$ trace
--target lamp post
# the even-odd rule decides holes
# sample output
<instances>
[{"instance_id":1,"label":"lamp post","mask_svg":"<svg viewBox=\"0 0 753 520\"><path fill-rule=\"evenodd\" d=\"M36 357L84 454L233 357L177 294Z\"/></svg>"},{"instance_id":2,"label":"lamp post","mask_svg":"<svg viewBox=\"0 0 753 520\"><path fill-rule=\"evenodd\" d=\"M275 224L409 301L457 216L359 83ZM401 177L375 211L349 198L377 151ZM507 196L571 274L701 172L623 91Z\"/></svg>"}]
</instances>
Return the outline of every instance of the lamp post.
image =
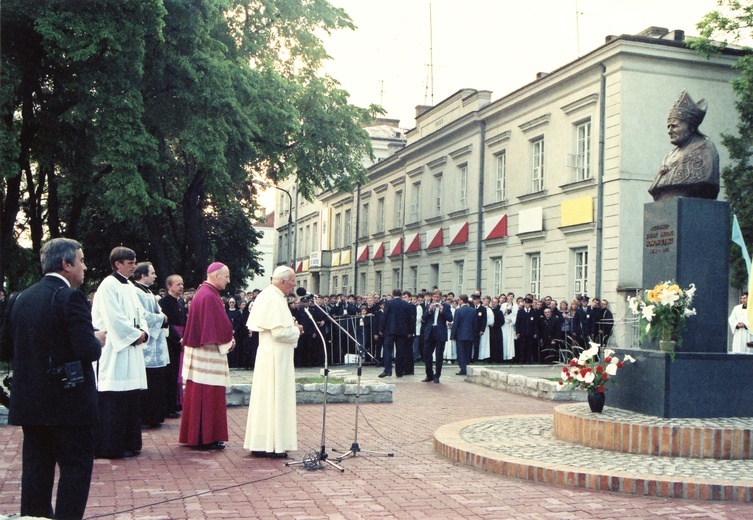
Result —
<instances>
[{"instance_id":1,"label":"lamp post","mask_svg":"<svg viewBox=\"0 0 753 520\"><path fill-rule=\"evenodd\" d=\"M287 228L287 256L288 262L285 263L288 265L292 265L296 259L291 257L291 251L293 223L293 219L292 214L293 210L292 206L293 206L292 196L289 191L274 184L270 184L254 178L251 183L267 188L273 187L285 193L289 199L289 210ZM292 269L296 269L294 265Z\"/></svg>"}]
</instances>

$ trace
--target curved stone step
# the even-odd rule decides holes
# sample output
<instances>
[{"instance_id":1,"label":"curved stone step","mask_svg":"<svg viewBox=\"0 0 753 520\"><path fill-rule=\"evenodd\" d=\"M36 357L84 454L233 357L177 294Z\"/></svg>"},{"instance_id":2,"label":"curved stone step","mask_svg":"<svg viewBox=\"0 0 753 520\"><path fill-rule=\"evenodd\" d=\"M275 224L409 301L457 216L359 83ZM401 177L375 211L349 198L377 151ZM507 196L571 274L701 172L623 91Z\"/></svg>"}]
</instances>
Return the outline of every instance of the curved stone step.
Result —
<instances>
[{"instance_id":1,"label":"curved stone step","mask_svg":"<svg viewBox=\"0 0 753 520\"><path fill-rule=\"evenodd\" d=\"M501 475L561 486L618 492L639 495L704 500L720 500L750 502L753 496L753 460L720 460L635 454L610 451L569 443L556 438L553 433L552 415L526 415L480 418L445 425L436 430L434 441L435 451L456 462ZM580 406L587 408L586 403L567 406Z\"/></svg>"},{"instance_id":2,"label":"curved stone step","mask_svg":"<svg viewBox=\"0 0 753 520\"><path fill-rule=\"evenodd\" d=\"M673 457L724 459L750 459L753 452L753 418L681 419L666 419L609 407L605 408L602 414L591 413L589 409L579 404L563 404L555 408L553 420L554 435L564 441L605 450Z\"/></svg>"}]
</instances>

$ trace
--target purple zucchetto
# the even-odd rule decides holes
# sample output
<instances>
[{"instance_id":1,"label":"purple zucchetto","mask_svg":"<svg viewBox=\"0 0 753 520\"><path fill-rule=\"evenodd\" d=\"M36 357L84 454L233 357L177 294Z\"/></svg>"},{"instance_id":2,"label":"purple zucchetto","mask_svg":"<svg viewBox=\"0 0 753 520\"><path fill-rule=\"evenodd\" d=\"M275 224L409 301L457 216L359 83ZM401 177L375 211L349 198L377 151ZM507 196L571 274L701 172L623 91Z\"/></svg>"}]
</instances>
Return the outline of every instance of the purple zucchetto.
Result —
<instances>
[{"instance_id":1,"label":"purple zucchetto","mask_svg":"<svg viewBox=\"0 0 753 520\"><path fill-rule=\"evenodd\" d=\"M211 273L221 269L224 267L226 267L224 263L218 262L212 262L207 269L207 274L211 274Z\"/></svg>"}]
</instances>

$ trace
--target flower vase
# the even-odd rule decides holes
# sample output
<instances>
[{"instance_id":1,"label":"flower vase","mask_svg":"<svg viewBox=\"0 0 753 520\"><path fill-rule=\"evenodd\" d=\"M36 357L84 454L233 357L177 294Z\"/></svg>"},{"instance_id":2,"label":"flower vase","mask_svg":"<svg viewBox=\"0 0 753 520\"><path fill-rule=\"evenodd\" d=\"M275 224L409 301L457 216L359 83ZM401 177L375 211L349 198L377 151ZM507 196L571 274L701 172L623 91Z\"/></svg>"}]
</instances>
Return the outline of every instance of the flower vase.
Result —
<instances>
[{"instance_id":1,"label":"flower vase","mask_svg":"<svg viewBox=\"0 0 753 520\"><path fill-rule=\"evenodd\" d=\"M603 392L590 393L589 391L588 396L588 402L591 412L596 413L602 413L605 404L605 400L606 394Z\"/></svg>"},{"instance_id":2,"label":"flower vase","mask_svg":"<svg viewBox=\"0 0 753 520\"><path fill-rule=\"evenodd\" d=\"M663 352L674 353L677 342L674 340L660 340L659 343L660 350Z\"/></svg>"}]
</instances>

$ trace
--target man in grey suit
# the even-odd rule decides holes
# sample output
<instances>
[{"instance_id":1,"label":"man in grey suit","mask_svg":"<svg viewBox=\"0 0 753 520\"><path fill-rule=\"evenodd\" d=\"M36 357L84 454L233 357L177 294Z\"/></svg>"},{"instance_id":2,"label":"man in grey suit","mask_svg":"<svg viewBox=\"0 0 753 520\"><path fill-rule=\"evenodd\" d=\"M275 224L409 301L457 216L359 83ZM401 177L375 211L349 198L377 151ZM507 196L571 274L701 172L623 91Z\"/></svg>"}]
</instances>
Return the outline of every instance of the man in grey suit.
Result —
<instances>
[{"instance_id":1,"label":"man in grey suit","mask_svg":"<svg viewBox=\"0 0 753 520\"><path fill-rule=\"evenodd\" d=\"M12 298L5 313L0 338L0 354L12 360L13 372L9 416L9 423L23 427L21 516L48 517L72 519L83 517L88 497L93 465L93 428L97 420L97 394L92 363L99 359L106 332L93 331L90 308L85 293L74 289L82 283L86 269L81 246L77 241L57 237L44 244L41 250L42 280ZM60 467L56 506L54 510L51 503L56 463Z\"/></svg>"},{"instance_id":2,"label":"man in grey suit","mask_svg":"<svg viewBox=\"0 0 753 520\"><path fill-rule=\"evenodd\" d=\"M426 376L421 382L430 382L439 383L441 375L444 352L444 347L447 340L447 326L448 322L452 322L453 318L450 305L442 301L442 292L438 289L434 289L432 296L432 303L428 305L422 317L424 342L424 357ZM433 361L435 361L436 370L433 370Z\"/></svg>"}]
</instances>

